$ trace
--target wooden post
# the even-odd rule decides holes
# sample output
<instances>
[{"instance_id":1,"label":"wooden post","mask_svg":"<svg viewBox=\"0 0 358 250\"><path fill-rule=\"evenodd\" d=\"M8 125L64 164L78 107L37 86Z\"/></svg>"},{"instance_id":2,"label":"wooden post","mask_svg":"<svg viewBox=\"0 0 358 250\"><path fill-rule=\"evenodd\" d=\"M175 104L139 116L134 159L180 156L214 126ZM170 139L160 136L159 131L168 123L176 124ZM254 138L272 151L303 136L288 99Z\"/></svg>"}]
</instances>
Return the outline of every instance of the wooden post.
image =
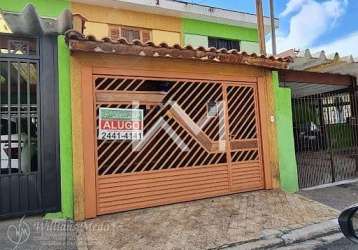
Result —
<instances>
[{"instance_id":1,"label":"wooden post","mask_svg":"<svg viewBox=\"0 0 358 250\"><path fill-rule=\"evenodd\" d=\"M260 54L265 55L266 55L265 37L264 26L264 20L263 13L262 0L256 0L256 13L257 17L258 33L260 49Z\"/></svg>"}]
</instances>

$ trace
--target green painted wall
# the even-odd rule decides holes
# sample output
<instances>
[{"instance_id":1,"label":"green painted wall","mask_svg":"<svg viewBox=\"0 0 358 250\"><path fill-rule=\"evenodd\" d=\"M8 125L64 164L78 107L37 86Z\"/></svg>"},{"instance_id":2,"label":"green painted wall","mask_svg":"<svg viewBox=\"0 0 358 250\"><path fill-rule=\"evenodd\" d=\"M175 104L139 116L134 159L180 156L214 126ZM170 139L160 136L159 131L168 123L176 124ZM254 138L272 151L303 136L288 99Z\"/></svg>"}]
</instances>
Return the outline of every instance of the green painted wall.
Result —
<instances>
[{"instance_id":1,"label":"green painted wall","mask_svg":"<svg viewBox=\"0 0 358 250\"><path fill-rule=\"evenodd\" d=\"M71 110L70 66L70 56L68 48L64 41L64 37L60 36L58 39L58 58L59 80L59 108L60 130L60 143L61 193L61 204L62 210L60 213L48 214L47 217L52 218L73 218L73 197L72 154ZM62 0L1 0L0 9L8 11L20 12L29 3L33 4L36 8L37 12L42 16L49 17L56 17L65 9L69 9L70 6L68 1Z\"/></svg>"},{"instance_id":2,"label":"green painted wall","mask_svg":"<svg viewBox=\"0 0 358 250\"><path fill-rule=\"evenodd\" d=\"M299 190L298 182L297 165L295 153L294 143L293 126L292 116L291 95L291 89L287 88L280 88L279 85L278 72L273 72L273 83L275 100L276 122L277 137L278 151L279 162L280 178L280 184L282 189L287 192L295 192Z\"/></svg>"},{"instance_id":3,"label":"green painted wall","mask_svg":"<svg viewBox=\"0 0 358 250\"><path fill-rule=\"evenodd\" d=\"M255 29L240 27L222 24L213 23L209 22L189 19L182 19L182 32L185 34L193 34L217 37L236 40L240 40L258 42L258 37L257 30Z\"/></svg>"}]
</instances>

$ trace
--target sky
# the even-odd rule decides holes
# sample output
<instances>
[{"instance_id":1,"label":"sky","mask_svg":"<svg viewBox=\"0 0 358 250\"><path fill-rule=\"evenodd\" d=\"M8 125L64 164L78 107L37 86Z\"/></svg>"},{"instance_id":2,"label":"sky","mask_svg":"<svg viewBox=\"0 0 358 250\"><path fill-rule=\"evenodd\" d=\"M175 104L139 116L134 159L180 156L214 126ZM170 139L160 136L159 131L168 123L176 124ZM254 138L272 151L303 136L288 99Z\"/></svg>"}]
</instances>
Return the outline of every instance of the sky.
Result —
<instances>
[{"instance_id":1,"label":"sky","mask_svg":"<svg viewBox=\"0 0 358 250\"><path fill-rule=\"evenodd\" d=\"M277 41L278 53L292 48L302 50L309 48L314 52L318 52L324 49L329 55L338 52L343 56L352 55L358 58L358 0L274 0L275 6L275 14L280 20L280 25L277 31ZM255 0L188 0L192 2L252 13L255 13ZM269 15L269 0L263 0L265 15ZM271 49L270 36L267 36L267 45L269 52Z\"/></svg>"}]
</instances>

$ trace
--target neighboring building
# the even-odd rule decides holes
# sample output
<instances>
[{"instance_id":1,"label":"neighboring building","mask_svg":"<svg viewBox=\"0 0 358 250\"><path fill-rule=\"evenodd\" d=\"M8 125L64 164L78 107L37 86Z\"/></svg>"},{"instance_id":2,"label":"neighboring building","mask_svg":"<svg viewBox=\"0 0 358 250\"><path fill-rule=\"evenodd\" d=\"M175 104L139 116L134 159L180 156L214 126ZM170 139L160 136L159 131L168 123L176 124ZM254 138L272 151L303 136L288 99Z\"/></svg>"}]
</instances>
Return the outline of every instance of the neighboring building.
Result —
<instances>
[{"instance_id":1,"label":"neighboring building","mask_svg":"<svg viewBox=\"0 0 358 250\"><path fill-rule=\"evenodd\" d=\"M70 8L69 1L59 0L1 0L0 5L0 77L1 87L0 106L1 130L0 217L6 217L21 216L25 214L56 212L55 214L48 214L48 217L73 218L72 162L70 71L70 62L69 51L63 36L64 31L71 28L71 13L65 10Z\"/></svg>"},{"instance_id":2,"label":"neighboring building","mask_svg":"<svg viewBox=\"0 0 358 250\"><path fill-rule=\"evenodd\" d=\"M292 49L280 54L280 56L289 56L293 59L288 68L295 71L300 81L292 82L281 81L281 86L291 89L293 112L292 116L298 172L299 188L305 188L357 177L358 161L357 157L358 135L358 94L356 80L358 73L358 61L350 55L342 56L337 53L327 55L325 51L312 54L310 50L296 51ZM307 82L309 73L315 79L315 83Z\"/></svg>"},{"instance_id":3,"label":"neighboring building","mask_svg":"<svg viewBox=\"0 0 358 250\"><path fill-rule=\"evenodd\" d=\"M335 73L345 75L350 75L358 77L358 56L356 59L351 55L347 55L343 56L338 53L328 54L324 51L313 53L308 49L303 51L299 51L289 50L281 54L280 56L289 56L294 60L290 65L290 69L297 70L302 70L314 72L329 73Z\"/></svg>"},{"instance_id":4,"label":"neighboring building","mask_svg":"<svg viewBox=\"0 0 358 250\"><path fill-rule=\"evenodd\" d=\"M194 47L210 47L231 49L235 49L249 53L258 53L259 49L255 15L246 13L190 3L182 1L163 0L156 2L154 1L150 2L142 0L106 1L90 1L74 0L72 3L72 9L73 13L81 15L85 21L85 26L83 32L86 35L92 35L97 38L110 37L111 39L116 40L121 37L125 38L130 42L135 39L145 42L151 41L156 44L165 43L169 45L178 44L182 46L190 45ZM269 19L265 18L266 30L269 30Z\"/></svg>"}]
</instances>

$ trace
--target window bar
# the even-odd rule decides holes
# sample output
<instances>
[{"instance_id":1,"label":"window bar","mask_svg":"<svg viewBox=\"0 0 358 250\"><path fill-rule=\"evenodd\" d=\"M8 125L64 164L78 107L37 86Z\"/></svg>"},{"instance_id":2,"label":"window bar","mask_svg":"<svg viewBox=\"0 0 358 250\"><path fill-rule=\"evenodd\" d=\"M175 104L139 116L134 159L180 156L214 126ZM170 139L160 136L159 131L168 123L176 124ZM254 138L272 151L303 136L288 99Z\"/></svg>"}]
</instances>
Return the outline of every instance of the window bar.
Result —
<instances>
[{"instance_id":1,"label":"window bar","mask_svg":"<svg viewBox=\"0 0 358 250\"><path fill-rule=\"evenodd\" d=\"M11 148L11 88L11 64L9 60L8 63L8 94L7 92L8 98L8 164L9 174L11 174L11 159L12 155Z\"/></svg>"},{"instance_id":2,"label":"window bar","mask_svg":"<svg viewBox=\"0 0 358 250\"><path fill-rule=\"evenodd\" d=\"M21 164L21 152L22 148L21 139L21 120L20 105L21 101L20 90L20 84L21 80L20 75L20 70L21 64L18 60L17 65L17 93L17 112L18 118L17 133L18 137L17 139L18 143L17 155L18 153L17 159L18 157L18 171L23 171Z\"/></svg>"},{"instance_id":3,"label":"window bar","mask_svg":"<svg viewBox=\"0 0 358 250\"><path fill-rule=\"evenodd\" d=\"M29 165L30 173L32 168L31 164L31 142L31 113L30 94L30 83L31 79L30 72L30 64L31 63L27 62L27 69L28 77L26 85L27 89L27 120L26 118L27 124L27 133L28 139L27 137L28 143L28 152L26 152L28 155L29 160L30 158Z\"/></svg>"},{"instance_id":4,"label":"window bar","mask_svg":"<svg viewBox=\"0 0 358 250\"><path fill-rule=\"evenodd\" d=\"M43 156L38 149L41 149L42 121L40 118L41 116L41 106L40 97L41 95L40 90L41 92L40 83L40 66L39 62L35 62L37 63L33 63L33 64L35 68L36 75L35 82L33 82L35 91L36 91L35 96L36 103L34 104L36 124L32 124L36 130L34 131L35 135L35 139L34 140L36 143L36 152L35 152L37 156L36 166L34 166L34 170L35 168L37 173L35 176L36 180L42 176L42 171L41 167L43 160ZM43 186L43 180L39 181L38 180L38 185L36 186L36 190L42 190ZM38 195L38 203L41 207L43 202L42 199L42 195ZM30 139L31 137L31 132L30 134Z\"/></svg>"},{"instance_id":5,"label":"window bar","mask_svg":"<svg viewBox=\"0 0 358 250\"><path fill-rule=\"evenodd\" d=\"M27 94L26 99L27 97L27 114L26 118L27 126L27 132L28 148L29 146L28 152L24 152L27 154L28 158L31 158L31 140L30 119L30 108L31 110L30 103L30 83L31 79L30 70L30 64L27 60L27 78L28 78L26 82ZM29 195L29 191L27 188L27 208L30 208L30 200ZM29 176L28 178L27 176L26 181L27 187L29 184ZM31 159L30 159L29 164L29 168L31 173Z\"/></svg>"},{"instance_id":6,"label":"window bar","mask_svg":"<svg viewBox=\"0 0 358 250\"><path fill-rule=\"evenodd\" d=\"M35 168L37 173L38 173L36 178L41 178L42 174L42 168L41 168L43 160L43 155L41 154L39 149L41 149L42 145L42 134L41 130L42 132L41 105L41 98L40 77L40 66L39 62L34 63L36 70L36 76L34 84L35 84L36 94L36 102L34 105L36 117L36 128L35 132L36 136L35 135L36 144L36 148L37 159ZM38 190L42 190L43 180L39 182ZM40 194L39 199L39 203L41 207L42 205L42 197Z\"/></svg>"}]
</instances>

